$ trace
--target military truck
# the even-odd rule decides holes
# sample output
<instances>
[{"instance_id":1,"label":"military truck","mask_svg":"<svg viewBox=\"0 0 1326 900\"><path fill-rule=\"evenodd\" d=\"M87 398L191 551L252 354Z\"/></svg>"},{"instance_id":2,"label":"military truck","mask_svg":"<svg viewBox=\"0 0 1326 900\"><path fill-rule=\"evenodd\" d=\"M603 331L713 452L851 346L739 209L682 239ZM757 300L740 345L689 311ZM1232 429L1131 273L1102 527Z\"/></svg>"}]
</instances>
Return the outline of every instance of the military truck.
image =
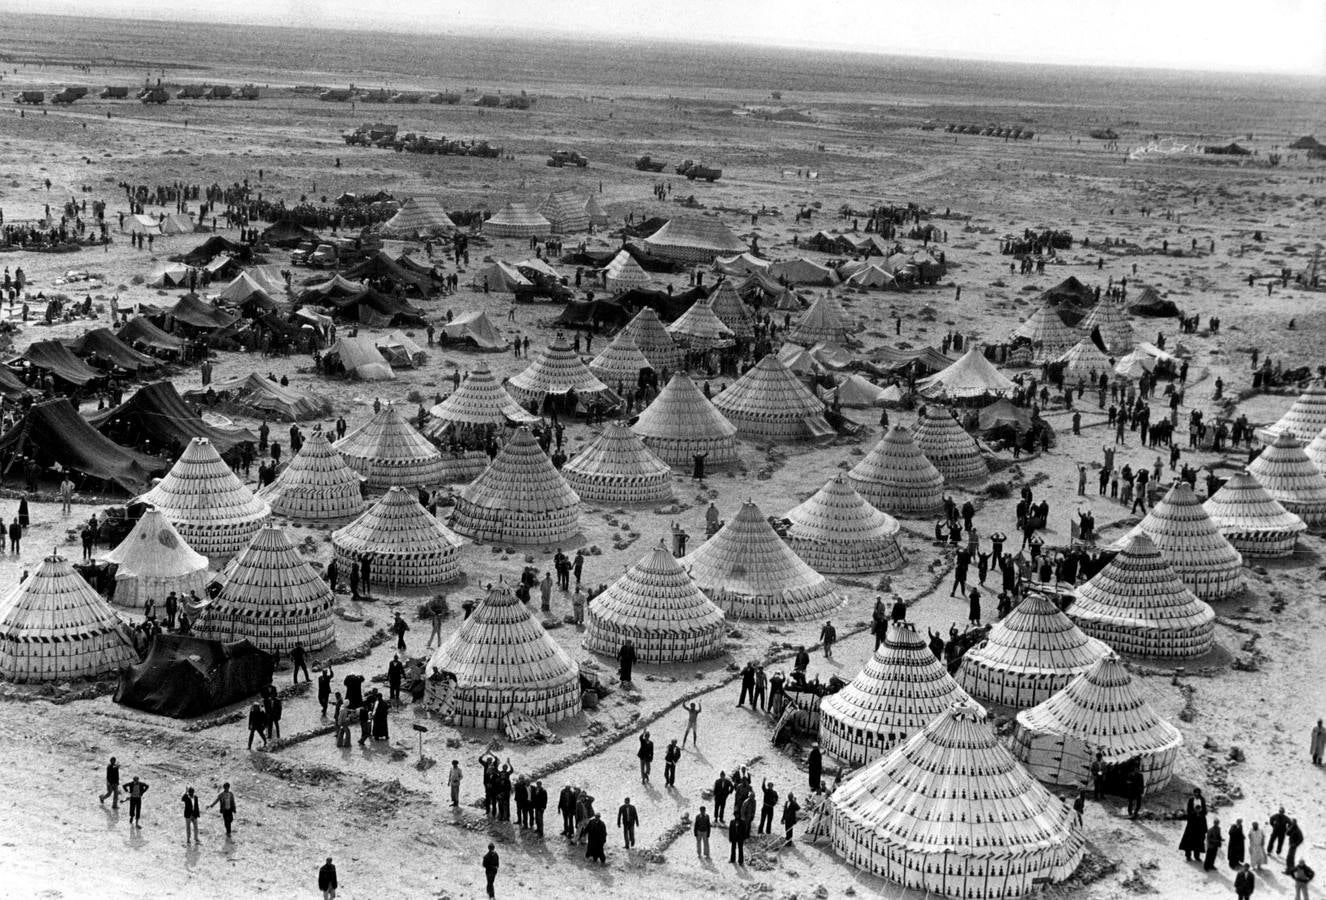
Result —
<instances>
[{"instance_id":1,"label":"military truck","mask_svg":"<svg viewBox=\"0 0 1326 900\"><path fill-rule=\"evenodd\" d=\"M577 151L562 149L552 151L545 165L552 167L564 167L569 165L584 169L588 166L588 159Z\"/></svg>"},{"instance_id":2,"label":"military truck","mask_svg":"<svg viewBox=\"0 0 1326 900\"><path fill-rule=\"evenodd\" d=\"M662 172L665 166L664 162L660 160L653 160L651 156L646 154L638 158L635 162L635 168L641 171Z\"/></svg>"},{"instance_id":3,"label":"military truck","mask_svg":"<svg viewBox=\"0 0 1326 900\"><path fill-rule=\"evenodd\" d=\"M675 167L675 172L693 181L699 179L712 183L722 176L722 170L696 163L689 159Z\"/></svg>"}]
</instances>

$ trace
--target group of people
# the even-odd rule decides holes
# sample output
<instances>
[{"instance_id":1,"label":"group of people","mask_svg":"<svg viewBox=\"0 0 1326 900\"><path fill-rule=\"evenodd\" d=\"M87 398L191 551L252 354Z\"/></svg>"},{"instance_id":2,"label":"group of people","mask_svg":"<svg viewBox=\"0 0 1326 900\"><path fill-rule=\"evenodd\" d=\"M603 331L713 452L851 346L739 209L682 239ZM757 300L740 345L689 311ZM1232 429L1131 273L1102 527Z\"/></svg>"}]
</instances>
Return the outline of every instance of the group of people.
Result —
<instances>
[{"instance_id":1,"label":"group of people","mask_svg":"<svg viewBox=\"0 0 1326 900\"><path fill-rule=\"evenodd\" d=\"M1227 865L1236 872L1234 887L1239 900L1250 898L1255 890L1256 874L1262 872L1271 857L1284 856L1283 874L1290 876L1295 886L1295 899L1307 900L1307 885L1314 879L1315 871L1298 855L1305 837L1296 817L1288 816L1283 805L1268 818L1269 835L1254 820L1246 830L1240 817L1224 831L1218 817L1208 818L1208 804L1200 788L1194 788L1187 802L1184 829L1179 845L1188 862L1201 862L1205 871L1216 870L1221 849L1225 848Z\"/></svg>"},{"instance_id":2,"label":"group of people","mask_svg":"<svg viewBox=\"0 0 1326 900\"><path fill-rule=\"evenodd\" d=\"M129 812L128 821L131 828L141 829L142 803L150 785L135 775L127 782L122 782L120 765L116 757L111 756L105 770L105 791L98 797L103 806L107 799L111 799L111 809L118 812L122 792L126 798ZM181 796L186 835L186 845L201 844L198 825L203 807L194 787L188 785ZM225 782L207 808L217 807L223 823L226 840L230 841L233 835L233 825L237 812L236 798L229 782Z\"/></svg>"}]
</instances>

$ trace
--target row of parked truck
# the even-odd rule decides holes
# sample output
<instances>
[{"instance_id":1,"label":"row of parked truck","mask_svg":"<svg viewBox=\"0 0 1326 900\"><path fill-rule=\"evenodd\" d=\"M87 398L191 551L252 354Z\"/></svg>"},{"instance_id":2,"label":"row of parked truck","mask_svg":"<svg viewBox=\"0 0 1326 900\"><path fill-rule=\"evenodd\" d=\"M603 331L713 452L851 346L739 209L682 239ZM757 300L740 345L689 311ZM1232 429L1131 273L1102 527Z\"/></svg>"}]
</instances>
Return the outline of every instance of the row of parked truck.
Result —
<instances>
[{"instance_id":1,"label":"row of parked truck","mask_svg":"<svg viewBox=\"0 0 1326 900\"><path fill-rule=\"evenodd\" d=\"M488 141L468 141L454 140L443 137L435 138L413 132L401 134L398 126L379 123L365 123L352 132L343 133L342 137L347 145L368 147L431 155L451 155L496 158L503 154L502 148L493 146Z\"/></svg>"},{"instance_id":2,"label":"row of parked truck","mask_svg":"<svg viewBox=\"0 0 1326 900\"><path fill-rule=\"evenodd\" d=\"M191 99L224 100L230 99L257 100L260 96L259 88L251 84L237 88L227 85L187 85L180 88L174 94L175 99ZM51 104L68 105L87 96L90 88L80 86L65 88L49 97ZM136 98L146 103L165 103L172 97L166 87L144 87L135 94ZM41 105L47 101L46 92L37 90L25 90L19 92L15 99L18 104ZM128 100L130 95L130 87L107 86L97 95L100 100Z\"/></svg>"}]
</instances>

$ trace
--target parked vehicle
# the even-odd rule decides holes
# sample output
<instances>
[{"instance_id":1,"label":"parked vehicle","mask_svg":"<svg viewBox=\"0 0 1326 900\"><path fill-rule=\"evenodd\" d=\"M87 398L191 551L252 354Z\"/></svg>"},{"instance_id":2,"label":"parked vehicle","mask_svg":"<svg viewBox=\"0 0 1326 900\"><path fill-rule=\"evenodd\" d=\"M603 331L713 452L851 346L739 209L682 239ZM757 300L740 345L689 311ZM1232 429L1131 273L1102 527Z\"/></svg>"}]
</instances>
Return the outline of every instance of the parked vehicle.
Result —
<instances>
[{"instance_id":1,"label":"parked vehicle","mask_svg":"<svg viewBox=\"0 0 1326 900\"><path fill-rule=\"evenodd\" d=\"M665 165L663 161L653 159L648 155L644 155L635 160L635 168L641 171L662 172Z\"/></svg>"},{"instance_id":2,"label":"parked vehicle","mask_svg":"<svg viewBox=\"0 0 1326 900\"><path fill-rule=\"evenodd\" d=\"M562 149L553 151L550 155L546 165L553 167L563 167L569 165L585 169L588 165L588 159L577 151Z\"/></svg>"}]
</instances>

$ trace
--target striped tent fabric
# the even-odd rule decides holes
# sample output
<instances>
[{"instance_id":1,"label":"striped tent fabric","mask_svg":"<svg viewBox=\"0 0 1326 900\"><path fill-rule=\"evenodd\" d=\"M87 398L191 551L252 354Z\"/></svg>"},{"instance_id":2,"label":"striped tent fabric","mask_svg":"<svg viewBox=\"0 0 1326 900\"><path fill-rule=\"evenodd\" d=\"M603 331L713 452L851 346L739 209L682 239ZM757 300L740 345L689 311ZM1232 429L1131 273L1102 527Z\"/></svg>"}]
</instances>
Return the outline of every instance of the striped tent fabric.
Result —
<instances>
[{"instance_id":1,"label":"striped tent fabric","mask_svg":"<svg viewBox=\"0 0 1326 900\"><path fill-rule=\"evenodd\" d=\"M242 550L270 517L271 511L266 501L255 496L230 469L207 438L195 438L163 479L138 499L160 510L193 549L210 557L224 559Z\"/></svg>"},{"instance_id":2,"label":"striped tent fabric","mask_svg":"<svg viewBox=\"0 0 1326 900\"><path fill-rule=\"evenodd\" d=\"M808 389L773 353L767 355L726 389L713 398L713 404L738 430L739 435L745 439L781 442L816 440L836 436L836 432L826 419L824 402Z\"/></svg>"},{"instance_id":3,"label":"striped tent fabric","mask_svg":"<svg viewBox=\"0 0 1326 900\"><path fill-rule=\"evenodd\" d=\"M1326 523L1326 477L1319 472L1307 456L1302 445L1291 431L1282 431L1247 468L1272 498L1279 502L1285 509L1297 515L1309 526Z\"/></svg>"},{"instance_id":4,"label":"striped tent fabric","mask_svg":"<svg viewBox=\"0 0 1326 900\"><path fill-rule=\"evenodd\" d=\"M849 471L848 478L865 500L878 509L899 516L923 516L931 514L942 506L943 490L943 476L922 451L909 431L901 425L894 424L885 434L873 449Z\"/></svg>"},{"instance_id":5,"label":"striped tent fabric","mask_svg":"<svg viewBox=\"0 0 1326 900\"><path fill-rule=\"evenodd\" d=\"M383 234L395 237L425 237L451 234L456 230L455 224L446 213L440 200L435 197L413 197L406 200L396 214L382 225L381 230Z\"/></svg>"},{"instance_id":6,"label":"striped tent fabric","mask_svg":"<svg viewBox=\"0 0 1326 900\"><path fill-rule=\"evenodd\" d=\"M1186 658L1200 656L1211 650L1214 642L1215 612L1186 586L1144 531L1134 534L1110 563L1076 590L1076 599L1068 611L1069 616L1083 632L1108 644L1117 652L1151 657Z\"/></svg>"},{"instance_id":7,"label":"striped tent fabric","mask_svg":"<svg viewBox=\"0 0 1326 900\"><path fill-rule=\"evenodd\" d=\"M974 438L968 434L946 409L932 404L926 408L925 413L916 423L913 432L917 445L925 456L948 481L960 482L985 480L989 474L988 466Z\"/></svg>"},{"instance_id":8,"label":"striped tent fabric","mask_svg":"<svg viewBox=\"0 0 1326 900\"><path fill-rule=\"evenodd\" d=\"M867 663L845 688L824 698L820 706L820 741L824 750L853 767L871 764L888 753L957 703L975 704L930 650L924 637L918 634L914 623L890 622L884 640Z\"/></svg>"},{"instance_id":9,"label":"striped tent fabric","mask_svg":"<svg viewBox=\"0 0 1326 900\"><path fill-rule=\"evenodd\" d=\"M737 428L723 416L695 385L687 374L677 373L630 427L653 452L673 467L691 466L695 454L707 454L706 466L719 467L737 460L736 440Z\"/></svg>"},{"instance_id":10,"label":"striped tent fabric","mask_svg":"<svg viewBox=\"0 0 1326 900\"><path fill-rule=\"evenodd\" d=\"M563 465L562 476L583 502L607 505L627 505L664 502L672 499L671 467L650 450L641 438L622 423L608 423L588 445Z\"/></svg>"},{"instance_id":11,"label":"striped tent fabric","mask_svg":"<svg viewBox=\"0 0 1326 900\"><path fill-rule=\"evenodd\" d=\"M625 250L620 250L604 269L605 286L611 291L618 292L645 287L651 280L648 274L632 256Z\"/></svg>"},{"instance_id":12,"label":"striped tent fabric","mask_svg":"<svg viewBox=\"0 0 1326 900\"><path fill-rule=\"evenodd\" d=\"M729 347L735 345L735 336L731 329L721 321L712 307L708 298L697 301L670 325L665 328L677 343L686 348L699 351Z\"/></svg>"},{"instance_id":13,"label":"striped tent fabric","mask_svg":"<svg viewBox=\"0 0 1326 900\"><path fill-rule=\"evenodd\" d=\"M1088 334L1097 328L1106 349L1114 356L1121 356L1132 351L1136 343L1135 334L1122 305L1104 297L1091 310L1078 326L1080 330Z\"/></svg>"},{"instance_id":14,"label":"striped tent fabric","mask_svg":"<svg viewBox=\"0 0 1326 900\"><path fill-rule=\"evenodd\" d=\"M138 661L126 623L65 558L53 555L46 557L33 575L12 589L0 603L0 679L16 683L38 683L107 676Z\"/></svg>"},{"instance_id":15,"label":"striped tent fabric","mask_svg":"<svg viewBox=\"0 0 1326 900\"><path fill-rule=\"evenodd\" d=\"M269 503L274 514L299 522L332 522L346 520L359 514L364 507L361 476L348 466L321 429L315 429L305 440L300 450L273 483L259 490L258 496Z\"/></svg>"},{"instance_id":16,"label":"striped tent fabric","mask_svg":"<svg viewBox=\"0 0 1326 900\"><path fill-rule=\"evenodd\" d=\"M661 543L628 568L623 575L590 602L586 615L586 630L583 647L588 651L615 658L626 639L631 641L641 662L659 664L690 662L720 656L724 651L727 628L725 615L699 588L681 565Z\"/></svg>"},{"instance_id":17,"label":"striped tent fabric","mask_svg":"<svg viewBox=\"0 0 1326 900\"><path fill-rule=\"evenodd\" d=\"M1098 752L1108 766L1138 761L1146 795L1158 793L1170 782L1183 738L1182 734L1153 709L1128 670L1114 653L1105 656L1044 703L1017 714L1012 751L1033 777L1047 783L1075 789L1091 781L1091 766Z\"/></svg>"},{"instance_id":18,"label":"striped tent fabric","mask_svg":"<svg viewBox=\"0 0 1326 900\"><path fill-rule=\"evenodd\" d=\"M514 237L518 238L545 237L552 233L551 223L541 214L531 209L524 203L510 202L483 223L482 229L485 234L497 237Z\"/></svg>"},{"instance_id":19,"label":"striped tent fabric","mask_svg":"<svg viewBox=\"0 0 1326 900\"><path fill-rule=\"evenodd\" d=\"M1138 533L1144 533L1151 538L1161 554L1187 586L1202 600L1213 601L1237 595L1244 589L1241 555L1221 532L1186 481L1178 480L1170 490L1127 535L1114 544L1115 549L1121 548Z\"/></svg>"},{"instance_id":20,"label":"striped tent fabric","mask_svg":"<svg viewBox=\"0 0 1326 900\"><path fill-rule=\"evenodd\" d=\"M632 319L622 331L629 334L636 346L645 356L655 370L661 373L665 371L675 372L682 368L684 357L684 350L678 346L659 318L657 313L652 307L643 307Z\"/></svg>"},{"instance_id":21,"label":"striped tent fabric","mask_svg":"<svg viewBox=\"0 0 1326 900\"><path fill-rule=\"evenodd\" d=\"M1299 535L1307 531L1307 526L1299 516L1290 512L1270 495L1250 473L1245 471L1235 475L1202 505L1204 509L1221 532L1245 558L1283 558L1293 554Z\"/></svg>"},{"instance_id":22,"label":"striped tent fabric","mask_svg":"<svg viewBox=\"0 0 1326 900\"><path fill-rule=\"evenodd\" d=\"M553 465L527 427L520 427L480 476L464 488L456 499L451 526L457 533L478 541L500 544L549 545L573 539L579 531L579 497Z\"/></svg>"},{"instance_id":23,"label":"striped tent fabric","mask_svg":"<svg viewBox=\"0 0 1326 900\"><path fill-rule=\"evenodd\" d=\"M810 307L800 317L785 336L787 340L808 346L818 343L845 344L855 341L856 325L847 315L837 297L827 292L815 300Z\"/></svg>"},{"instance_id":24,"label":"striped tent fabric","mask_svg":"<svg viewBox=\"0 0 1326 900\"><path fill-rule=\"evenodd\" d=\"M958 683L976 699L1021 709L1039 704L1060 690L1109 651L1109 647L1100 640L1088 636L1045 595L1036 593L1028 596L990 630L987 639L964 655L957 677Z\"/></svg>"},{"instance_id":25,"label":"striped tent fabric","mask_svg":"<svg viewBox=\"0 0 1326 900\"><path fill-rule=\"evenodd\" d=\"M1318 472L1326 476L1326 426L1308 443L1305 449L1306 454Z\"/></svg>"},{"instance_id":26,"label":"striped tent fabric","mask_svg":"<svg viewBox=\"0 0 1326 900\"><path fill-rule=\"evenodd\" d=\"M790 546L809 565L817 571L830 574L866 574L899 569L907 562L896 540L901 527L897 520L867 503L842 473L831 478L816 494L784 514L790 525L786 533Z\"/></svg>"},{"instance_id":27,"label":"striped tent fabric","mask_svg":"<svg viewBox=\"0 0 1326 900\"><path fill-rule=\"evenodd\" d=\"M372 578L375 585L418 587L434 586L454 580L462 575L460 552L463 541L437 518L429 513L409 491L394 486L386 492L378 502L351 523L335 531L332 536L335 558L341 571L348 571L365 556L370 556Z\"/></svg>"},{"instance_id":28,"label":"striped tent fabric","mask_svg":"<svg viewBox=\"0 0 1326 900\"><path fill-rule=\"evenodd\" d=\"M1290 432L1301 440L1309 440L1326 428L1326 382L1315 381L1294 402L1286 413L1275 423L1256 430L1255 435L1265 445L1271 445L1276 437L1285 432Z\"/></svg>"},{"instance_id":29,"label":"striped tent fabric","mask_svg":"<svg viewBox=\"0 0 1326 900\"><path fill-rule=\"evenodd\" d=\"M626 330L621 330L588 365L589 371L604 384L609 386L619 393L632 390L638 385L640 373L643 369L652 369L653 367Z\"/></svg>"},{"instance_id":30,"label":"striped tent fabric","mask_svg":"<svg viewBox=\"0 0 1326 900\"><path fill-rule=\"evenodd\" d=\"M197 637L228 642L246 639L264 651L288 653L299 642L309 652L329 646L335 639L333 612L335 602L329 585L299 553L286 530L278 526L265 526L255 536L248 546L233 559L218 578L222 590L204 609L193 628Z\"/></svg>"},{"instance_id":31,"label":"striped tent fabric","mask_svg":"<svg viewBox=\"0 0 1326 900\"><path fill-rule=\"evenodd\" d=\"M1074 385L1080 381L1090 384L1099 381L1101 374L1114 375L1114 364L1095 344L1090 338L1083 338L1056 361L1063 364L1063 379L1065 385Z\"/></svg>"},{"instance_id":32,"label":"striped tent fabric","mask_svg":"<svg viewBox=\"0 0 1326 900\"><path fill-rule=\"evenodd\" d=\"M607 214L598 202L595 196L592 193L588 195L584 205L584 211L590 224L597 227L610 224L610 220Z\"/></svg>"},{"instance_id":33,"label":"striped tent fabric","mask_svg":"<svg viewBox=\"0 0 1326 900\"><path fill-rule=\"evenodd\" d=\"M918 385L918 392L928 398L947 398L953 400L967 400L1007 395L1018 386L997 369L984 355L978 347L973 346L958 360L937 373L922 380Z\"/></svg>"},{"instance_id":34,"label":"striped tent fabric","mask_svg":"<svg viewBox=\"0 0 1326 900\"><path fill-rule=\"evenodd\" d=\"M504 426L514 423L524 424L538 421L538 417L529 413L514 400L503 385L498 382L487 365L482 364L467 374L457 389L430 410L432 417L442 423L483 426Z\"/></svg>"},{"instance_id":35,"label":"striped tent fabric","mask_svg":"<svg viewBox=\"0 0 1326 900\"><path fill-rule=\"evenodd\" d=\"M1069 807L1034 779L999 741L992 725L978 709L956 703L888 755L849 778L831 797L831 839L836 854L849 864L921 894L970 900L993 900L1037 893L1043 884L1064 881L1075 872L1085 853L1085 838Z\"/></svg>"},{"instance_id":36,"label":"striped tent fabric","mask_svg":"<svg viewBox=\"0 0 1326 900\"><path fill-rule=\"evenodd\" d=\"M842 604L842 599L827 580L803 561L777 534L756 505L748 500L738 513L713 536L684 558L681 562L703 591L732 619L764 621L807 619L829 612Z\"/></svg>"},{"instance_id":37,"label":"striped tent fabric","mask_svg":"<svg viewBox=\"0 0 1326 900\"><path fill-rule=\"evenodd\" d=\"M519 403L535 407L541 406L547 395L565 395L573 389L585 404L597 399L612 404L618 403L619 399L614 392L594 375L573 349L563 333L559 331L552 342L538 354L531 364L507 381L506 390Z\"/></svg>"},{"instance_id":38,"label":"striped tent fabric","mask_svg":"<svg viewBox=\"0 0 1326 900\"><path fill-rule=\"evenodd\" d=\"M368 421L333 444L347 465L361 476L369 490L384 490L393 486L426 487L441 484L447 479L441 452L407 421L394 405L386 404Z\"/></svg>"},{"instance_id":39,"label":"striped tent fabric","mask_svg":"<svg viewBox=\"0 0 1326 900\"><path fill-rule=\"evenodd\" d=\"M708 264L718 257L747 251L749 247L722 222L715 218L680 218L673 218L651 235L641 242L651 255L664 259L685 264Z\"/></svg>"},{"instance_id":40,"label":"striped tent fabric","mask_svg":"<svg viewBox=\"0 0 1326 900\"><path fill-rule=\"evenodd\" d=\"M1030 362L1037 365L1056 360L1080 341L1081 336L1066 324L1056 309L1050 306L1042 306L1010 334L1013 339L1022 338L1030 342L1032 346L1032 356Z\"/></svg>"},{"instance_id":41,"label":"striped tent fabric","mask_svg":"<svg viewBox=\"0 0 1326 900\"><path fill-rule=\"evenodd\" d=\"M754 322L750 311L740 296L731 281L724 279L718 283L708 298L711 309L721 322L729 328L737 339L749 341L755 338Z\"/></svg>"},{"instance_id":42,"label":"striped tent fabric","mask_svg":"<svg viewBox=\"0 0 1326 900\"><path fill-rule=\"evenodd\" d=\"M508 713L520 712L548 726L581 713L580 667L547 632L529 609L516 598L512 590L499 582L431 657L425 691L425 707L450 719L456 726L497 730Z\"/></svg>"},{"instance_id":43,"label":"striped tent fabric","mask_svg":"<svg viewBox=\"0 0 1326 900\"><path fill-rule=\"evenodd\" d=\"M186 598L192 590L200 597L205 596L210 577L208 557L192 549L159 509L145 509L132 530L115 548L105 555L104 561L117 565L114 603L133 609L140 609L149 597L160 603L173 591L181 598Z\"/></svg>"},{"instance_id":44,"label":"striped tent fabric","mask_svg":"<svg viewBox=\"0 0 1326 900\"><path fill-rule=\"evenodd\" d=\"M568 234L588 230L590 222L583 196L573 189L564 189L549 193L537 210L550 224L553 234Z\"/></svg>"}]
</instances>

